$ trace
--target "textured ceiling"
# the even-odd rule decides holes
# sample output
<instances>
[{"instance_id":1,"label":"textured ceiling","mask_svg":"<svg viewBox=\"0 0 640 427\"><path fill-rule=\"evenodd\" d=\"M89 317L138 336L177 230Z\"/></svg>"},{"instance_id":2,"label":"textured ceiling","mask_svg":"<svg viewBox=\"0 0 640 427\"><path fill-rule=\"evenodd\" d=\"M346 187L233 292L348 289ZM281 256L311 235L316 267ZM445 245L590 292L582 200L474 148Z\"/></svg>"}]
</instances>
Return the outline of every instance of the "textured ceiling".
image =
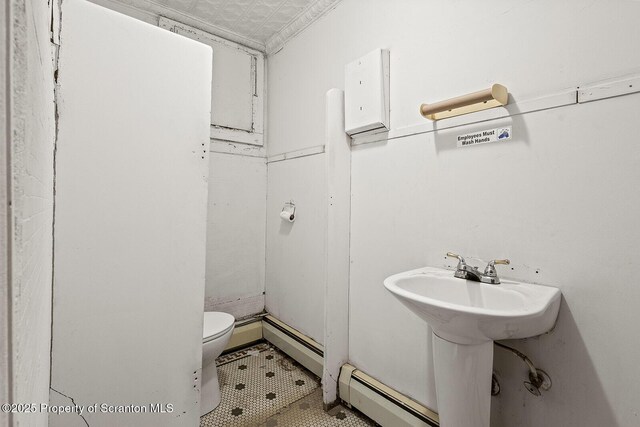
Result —
<instances>
[{"instance_id":1,"label":"textured ceiling","mask_svg":"<svg viewBox=\"0 0 640 427\"><path fill-rule=\"evenodd\" d=\"M153 0L156 3L206 22L210 24L264 44L272 37L314 5L319 0Z\"/></svg>"}]
</instances>

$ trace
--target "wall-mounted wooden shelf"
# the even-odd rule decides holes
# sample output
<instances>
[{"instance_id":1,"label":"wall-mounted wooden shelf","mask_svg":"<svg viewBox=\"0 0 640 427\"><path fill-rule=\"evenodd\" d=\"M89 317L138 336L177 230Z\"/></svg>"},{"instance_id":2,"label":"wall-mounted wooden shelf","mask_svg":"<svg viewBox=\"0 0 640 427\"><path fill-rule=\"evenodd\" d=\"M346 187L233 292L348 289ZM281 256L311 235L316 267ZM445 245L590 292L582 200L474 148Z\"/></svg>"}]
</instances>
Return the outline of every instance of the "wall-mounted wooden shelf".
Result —
<instances>
[{"instance_id":1,"label":"wall-mounted wooden shelf","mask_svg":"<svg viewBox=\"0 0 640 427\"><path fill-rule=\"evenodd\" d=\"M439 102L432 104L422 104L420 108L421 114L426 118L434 121L450 117L452 117L501 106L507 105L508 101L508 92L507 88L499 84L494 84L491 88Z\"/></svg>"}]
</instances>

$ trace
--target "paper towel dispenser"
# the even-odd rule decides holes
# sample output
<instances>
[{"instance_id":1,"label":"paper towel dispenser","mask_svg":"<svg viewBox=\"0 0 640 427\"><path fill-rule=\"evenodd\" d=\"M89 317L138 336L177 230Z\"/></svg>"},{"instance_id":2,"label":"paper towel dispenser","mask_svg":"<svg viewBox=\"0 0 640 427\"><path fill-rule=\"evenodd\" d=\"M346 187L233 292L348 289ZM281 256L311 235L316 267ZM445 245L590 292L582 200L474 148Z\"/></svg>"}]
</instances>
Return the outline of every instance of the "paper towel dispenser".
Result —
<instances>
[{"instance_id":1,"label":"paper towel dispenser","mask_svg":"<svg viewBox=\"0 0 640 427\"><path fill-rule=\"evenodd\" d=\"M353 137L362 134L378 133L389 129L389 51L384 49L376 49L376 50L348 64L345 68L345 132Z\"/></svg>"}]
</instances>

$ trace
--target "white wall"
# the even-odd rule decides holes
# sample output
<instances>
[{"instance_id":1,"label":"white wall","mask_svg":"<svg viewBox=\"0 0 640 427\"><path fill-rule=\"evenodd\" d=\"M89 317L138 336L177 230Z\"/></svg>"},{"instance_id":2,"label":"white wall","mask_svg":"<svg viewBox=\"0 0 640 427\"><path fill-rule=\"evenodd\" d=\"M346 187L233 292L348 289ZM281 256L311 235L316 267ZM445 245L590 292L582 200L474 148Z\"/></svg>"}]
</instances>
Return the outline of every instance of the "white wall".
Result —
<instances>
[{"instance_id":1,"label":"white wall","mask_svg":"<svg viewBox=\"0 0 640 427\"><path fill-rule=\"evenodd\" d=\"M55 135L53 68L49 29L51 12L47 1L9 1L9 12L11 52L9 73L12 99L10 105L11 132L10 161L12 176L10 186L12 202L11 259L12 381L7 383L12 385L13 402L48 403L49 388L51 313L52 236L53 194L53 151ZM14 423L21 425L45 426L47 422L47 413L13 414Z\"/></svg>"},{"instance_id":2,"label":"white wall","mask_svg":"<svg viewBox=\"0 0 640 427\"><path fill-rule=\"evenodd\" d=\"M633 223L640 214L640 197L630 183L638 182L640 150L635 142L634 117L640 105L640 94L588 104L572 106L490 122L487 127L513 124L514 141L456 150L454 136L484 127L471 126L360 146L352 151L352 188L350 318L350 359L360 369L432 408L436 407L428 327L384 290L381 282L387 275L425 265L452 266L443 256L449 249L480 258L509 257L514 263L504 276L560 286L565 298L557 328L549 336L512 342L552 376L555 386L541 398L532 397L522 386L526 371L520 361L497 349L495 367L502 379L502 394L493 400L492 421L495 426L598 425L635 426L639 410L640 348L632 338L639 318L633 304L640 296L633 272L640 267L639 230ZM378 47L391 51L391 125L393 129L424 123L418 112L419 103L436 101L484 88L496 81L505 84L517 101L606 78L640 71L640 52L628 43L640 37L640 29L632 23L640 11L640 2L551 2L499 1L481 2L407 1L397 2L344 0L338 6L269 59L269 153L276 154L322 144L324 121L324 93L331 87L343 88L344 65ZM267 279L267 300L272 289Z\"/></svg>"},{"instance_id":3,"label":"white wall","mask_svg":"<svg viewBox=\"0 0 640 427\"><path fill-rule=\"evenodd\" d=\"M211 70L211 48L82 0L65 0L62 5L62 25L59 70L59 133L56 151L55 264L54 277L51 403L56 404L92 404L129 405L173 404L173 412L117 413L98 411L81 414L50 415L50 426L92 425L179 426L199 424L202 351L203 300L205 281L206 224Z\"/></svg>"},{"instance_id":4,"label":"white wall","mask_svg":"<svg viewBox=\"0 0 640 427\"><path fill-rule=\"evenodd\" d=\"M267 178L267 167L265 158L216 153L210 152L210 168L207 237L207 272L205 310L229 312L237 318L261 312L264 307L265 247L265 225Z\"/></svg>"},{"instance_id":5,"label":"white wall","mask_svg":"<svg viewBox=\"0 0 640 427\"><path fill-rule=\"evenodd\" d=\"M268 312L321 344L324 342L324 308L326 260L325 256L327 220L325 154L318 154L310 156L269 163L268 169L266 292L266 308ZM285 202L292 201L296 204L296 220L292 223L283 221L279 216Z\"/></svg>"},{"instance_id":6,"label":"white wall","mask_svg":"<svg viewBox=\"0 0 640 427\"><path fill-rule=\"evenodd\" d=\"M635 70L640 71L635 51L629 45L640 30L628 26L640 7L640 2L620 0L585 4L579 0L556 2L549 0L535 2L500 0L477 2L468 1L406 0L390 2L382 0L343 0L338 6L287 44L284 49L269 57L269 155L322 144L324 95L331 87L344 88L344 65L376 48L391 48L391 126L395 129L424 122L417 109L421 103L437 101L487 87L494 82L506 84L514 97L522 99Z\"/></svg>"}]
</instances>

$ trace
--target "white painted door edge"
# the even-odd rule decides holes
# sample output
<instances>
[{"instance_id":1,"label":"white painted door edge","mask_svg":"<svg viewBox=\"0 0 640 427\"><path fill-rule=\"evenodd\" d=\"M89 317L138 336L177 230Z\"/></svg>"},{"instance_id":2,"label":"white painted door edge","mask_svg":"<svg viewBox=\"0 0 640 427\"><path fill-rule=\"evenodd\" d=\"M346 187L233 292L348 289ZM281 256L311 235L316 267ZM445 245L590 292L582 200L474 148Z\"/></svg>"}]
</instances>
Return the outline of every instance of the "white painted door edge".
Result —
<instances>
[{"instance_id":1,"label":"white painted door edge","mask_svg":"<svg viewBox=\"0 0 640 427\"><path fill-rule=\"evenodd\" d=\"M3 129L0 133L0 151L2 159L0 163L0 377L7 379L0 384L0 402L11 402L13 385L11 341L11 312L13 314L11 292L11 240L13 235L10 219L12 215L9 187L12 179L11 170L10 142L12 133L10 116L12 87L13 81L7 73L12 67L7 67L11 60L11 56L6 41L9 33L3 30L0 36L0 84L4 85L4 91L0 100L0 122ZM4 28L11 28L12 22L10 11L14 6L9 2L0 6L0 20ZM12 425L12 414L5 412L0 412L0 425Z\"/></svg>"}]
</instances>

